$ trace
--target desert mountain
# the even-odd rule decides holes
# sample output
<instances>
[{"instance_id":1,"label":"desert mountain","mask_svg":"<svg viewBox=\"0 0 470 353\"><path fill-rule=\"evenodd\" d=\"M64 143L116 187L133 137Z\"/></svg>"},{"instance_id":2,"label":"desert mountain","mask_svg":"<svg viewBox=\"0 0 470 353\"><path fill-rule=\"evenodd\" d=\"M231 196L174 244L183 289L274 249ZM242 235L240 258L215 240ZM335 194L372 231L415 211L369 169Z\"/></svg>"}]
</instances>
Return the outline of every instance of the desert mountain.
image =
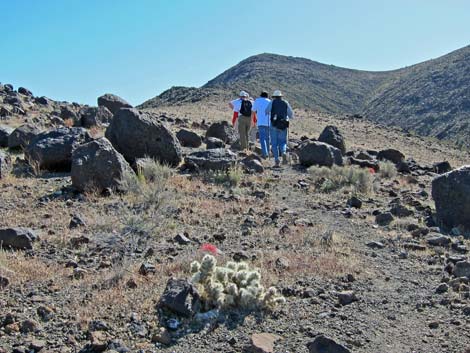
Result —
<instances>
[{"instance_id":1,"label":"desert mountain","mask_svg":"<svg viewBox=\"0 0 470 353\"><path fill-rule=\"evenodd\" d=\"M398 70L379 72L353 70L320 63L308 59L270 54L262 54L250 57L224 72L200 88L174 87L151 99L142 104L141 108L150 108L166 105L175 105L208 100L226 99L236 94L238 90L245 89L254 95L263 90L278 88L285 91L290 102L298 108L306 108L333 114L361 114L374 121L389 125L395 125L425 135L454 140L463 144L470 143L470 127L467 121L470 116L470 45L438 58Z\"/></svg>"}]
</instances>

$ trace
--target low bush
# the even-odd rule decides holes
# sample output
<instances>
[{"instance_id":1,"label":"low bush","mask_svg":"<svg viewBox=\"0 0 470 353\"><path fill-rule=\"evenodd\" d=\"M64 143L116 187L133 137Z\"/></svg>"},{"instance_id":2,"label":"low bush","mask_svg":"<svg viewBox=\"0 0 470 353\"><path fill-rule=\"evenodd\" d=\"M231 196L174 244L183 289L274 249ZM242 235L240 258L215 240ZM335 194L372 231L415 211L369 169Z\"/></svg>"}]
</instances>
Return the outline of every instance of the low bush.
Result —
<instances>
[{"instance_id":1,"label":"low bush","mask_svg":"<svg viewBox=\"0 0 470 353\"><path fill-rule=\"evenodd\" d=\"M372 193L374 177L372 173L367 169L362 169L356 166L332 166L331 168L325 167L312 166L308 170L319 191L325 193L336 191L344 187L352 187L355 192L365 194Z\"/></svg>"}]
</instances>

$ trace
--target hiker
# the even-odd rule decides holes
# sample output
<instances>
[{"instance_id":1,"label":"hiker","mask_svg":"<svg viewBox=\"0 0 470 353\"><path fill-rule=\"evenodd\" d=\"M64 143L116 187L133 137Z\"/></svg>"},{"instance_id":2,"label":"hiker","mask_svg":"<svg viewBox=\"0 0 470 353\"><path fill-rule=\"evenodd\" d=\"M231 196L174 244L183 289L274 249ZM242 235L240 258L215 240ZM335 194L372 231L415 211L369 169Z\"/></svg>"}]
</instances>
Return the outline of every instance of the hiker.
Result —
<instances>
[{"instance_id":1,"label":"hiker","mask_svg":"<svg viewBox=\"0 0 470 353\"><path fill-rule=\"evenodd\" d=\"M235 123L238 122L238 130L240 137L240 144L242 150L248 149L249 133L251 127L252 111L252 103L248 94L244 91L240 91L240 98L229 103L229 106L233 109L234 113L232 123L235 127Z\"/></svg>"},{"instance_id":2,"label":"hiker","mask_svg":"<svg viewBox=\"0 0 470 353\"><path fill-rule=\"evenodd\" d=\"M254 101L252 109L252 120L257 126L259 134L260 145L261 145L262 158L265 159L269 157L270 141L270 126L269 115L265 113L267 107L271 101L268 97L268 92L263 91L258 98Z\"/></svg>"},{"instance_id":3,"label":"hiker","mask_svg":"<svg viewBox=\"0 0 470 353\"><path fill-rule=\"evenodd\" d=\"M265 111L265 113L270 115L270 120L271 126L270 131L270 135L273 153L275 161L275 165L277 168L280 164L279 156L282 155L282 164L288 164L287 155L287 137L290 119L295 118L291 107L287 101L283 100L283 93L279 90L275 90L272 96L273 100L268 105Z\"/></svg>"}]
</instances>

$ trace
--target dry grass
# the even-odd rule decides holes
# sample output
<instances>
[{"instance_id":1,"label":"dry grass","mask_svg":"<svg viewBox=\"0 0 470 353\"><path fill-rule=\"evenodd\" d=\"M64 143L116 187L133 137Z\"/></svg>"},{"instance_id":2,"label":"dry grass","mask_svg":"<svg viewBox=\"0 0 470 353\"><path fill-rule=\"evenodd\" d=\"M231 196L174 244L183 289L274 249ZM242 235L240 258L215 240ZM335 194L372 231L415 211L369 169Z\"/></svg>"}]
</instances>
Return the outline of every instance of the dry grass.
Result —
<instances>
[{"instance_id":1,"label":"dry grass","mask_svg":"<svg viewBox=\"0 0 470 353\"><path fill-rule=\"evenodd\" d=\"M359 168L355 166L346 166L342 167L334 165L330 168L324 167L313 166L308 169L310 176L317 185L317 189L321 192L328 193L347 187L351 188L354 193L366 194L370 194L373 190L374 176L366 169Z\"/></svg>"}]
</instances>

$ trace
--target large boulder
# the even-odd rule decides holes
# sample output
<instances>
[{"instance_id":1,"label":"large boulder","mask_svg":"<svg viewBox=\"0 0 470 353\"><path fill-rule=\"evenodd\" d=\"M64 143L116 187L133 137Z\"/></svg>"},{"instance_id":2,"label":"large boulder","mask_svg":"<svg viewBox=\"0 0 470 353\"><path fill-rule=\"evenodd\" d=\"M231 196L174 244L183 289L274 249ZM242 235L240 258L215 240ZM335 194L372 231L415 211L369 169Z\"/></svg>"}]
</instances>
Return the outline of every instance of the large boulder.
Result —
<instances>
[{"instance_id":1,"label":"large boulder","mask_svg":"<svg viewBox=\"0 0 470 353\"><path fill-rule=\"evenodd\" d=\"M336 342L332 339L324 336L323 335L319 335L311 342L306 345L310 353L351 353L351 351L342 345Z\"/></svg>"},{"instance_id":2,"label":"large boulder","mask_svg":"<svg viewBox=\"0 0 470 353\"><path fill-rule=\"evenodd\" d=\"M4 178L5 176L9 174L12 168L11 157L7 154L1 151L0 152L0 179Z\"/></svg>"},{"instance_id":3,"label":"large boulder","mask_svg":"<svg viewBox=\"0 0 470 353\"><path fill-rule=\"evenodd\" d=\"M188 281L184 279L180 279L170 278L167 283L166 287L157 305L159 309L167 311L180 316L189 317L196 313L195 312L199 302L199 296L195 287Z\"/></svg>"},{"instance_id":4,"label":"large boulder","mask_svg":"<svg viewBox=\"0 0 470 353\"><path fill-rule=\"evenodd\" d=\"M75 109L70 106L66 105L62 106L61 107L60 113L59 117L65 121L69 120L73 122L73 126L78 126L80 125L80 121L78 113Z\"/></svg>"},{"instance_id":5,"label":"large boulder","mask_svg":"<svg viewBox=\"0 0 470 353\"><path fill-rule=\"evenodd\" d=\"M394 163L397 164L405 160L405 155L401 152L395 149L385 149L378 152L377 159L382 160L386 160Z\"/></svg>"},{"instance_id":6,"label":"large boulder","mask_svg":"<svg viewBox=\"0 0 470 353\"><path fill-rule=\"evenodd\" d=\"M185 129L181 129L177 132L176 136L181 144L182 146L196 148L201 146L202 142L202 140L200 136L196 133L192 131Z\"/></svg>"},{"instance_id":7,"label":"large boulder","mask_svg":"<svg viewBox=\"0 0 470 353\"><path fill-rule=\"evenodd\" d=\"M0 147L8 147L8 139L11 134L14 130L14 129L8 126L0 126Z\"/></svg>"},{"instance_id":8,"label":"large boulder","mask_svg":"<svg viewBox=\"0 0 470 353\"><path fill-rule=\"evenodd\" d=\"M225 143L221 140L217 138L213 137L209 137L205 139L206 144L206 148L209 149L223 148L225 147Z\"/></svg>"},{"instance_id":9,"label":"large boulder","mask_svg":"<svg viewBox=\"0 0 470 353\"><path fill-rule=\"evenodd\" d=\"M105 135L116 149L118 151L123 154L126 159L129 163L133 164L137 158L149 157L172 166L178 165L182 159L181 146L175 135L164 125L146 114L140 114L136 109L130 108L121 108L114 116L109 126L106 131Z\"/></svg>"},{"instance_id":10,"label":"large boulder","mask_svg":"<svg viewBox=\"0 0 470 353\"><path fill-rule=\"evenodd\" d=\"M39 168L54 171L70 171L72 160L72 153L75 148L84 143L91 141L92 139L86 129L76 127L72 128L60 127L51 131L42 133L36 136L25 150L25 155L29 162Z\"/></svg>"},{"instance_id":11,"label":"large boulder","mask_svg":"<svg viewBox=\"0 0 470 353\"><path fill-rule=\"evenodd\" d=\"M343 160L341 151L337 148L325 143L316 141L307 141L302 144L299 148L297 152L299 159L299 163L307 167L314 165L331 167L333 165L343 165Z\"/></svg>"},{"instance_id":12,"label":"large boulder","mask_svg":"<svg viewBox=\"0 0 470 353\"><path fill-rule=\"evenodd\" d=\"M122 98L116 95L107 93L101 96L97 99L98 106L102 106L107 108L112 114L116 114L120 108L132 108L132 105L130 104Z\"/></svg>"},{"instance_id":13,"label":"large boulder","mask_svg":"<svg viewBox=\"0 0 470 353\"><path fill-rule=\"evenodd\" d=\"M339 149L343 155L346 153L346 146L344 138L339 130L336 126L328 125L330 126L326 126L320 135L318 141L326 143L333 146Z\"/></svg>"},{"instance_id":14,"label":"large boulder","mask_svg":"<svg viewBox=\"0 0 470 353\"><path fill-rule=\"evenodd\" d=\"M133 173L132 169L123 156L115 150L109 141L105 138L101 138L79 146L73 151L71 171L72 186L80 191L94 190L101 191L108 189L120 189L120 183L125 173Z\"/></svg>"},{"instance_id":15,"label":"large boulder","mask_svg":"<svg viewBox=\"0 0 470 353\"><path fill-rule=\"evenodd\" d=\"M227 170L236 165L237 159L237 155L229 150L222 148L217 149L211 149L192 153L185 157L185 162L187 166L191 169L200 170Z\"/></svg>"},{"instance_id":16,"label":"large boulder","mask_svg":"<svg viewBox=\"0 0 470 353\"><path fill-rule=\"evenodd\" d=\"M99 126L100 125L109 123L112 119L113 115L104 105L99 107L86 107L80 112L81 116L81 126L88 128L95 126Z\"/></svg>"},{"instance_id":17,"label":"large boulder","mask_svg":"<svg viewBox=\"0 0 470 353\"><path fill-rule=\"evenodd\" d=\"M441 225L450 229L459 226L463 226L466 230L470 230L470 164L441 175L433 179L432 184L432 196L435 202L437 217Z\"/></svg>"},{"instance_id":18,"label":"large boulder","mask_svg":"<svg viewBox=\"0 0 470 353\"><path fill-rule=\"evenodd\" d=\"M217 138L221 140L227 144L231 144L237 141L238 135L233 127L229 123L228 121L219 121L221 122L216 122L212 124L209 128L206 133L206 138L213 137Z\"/></svg>"},{"instance_id":19,"label":"large boulder","mask_svg":"<svg viewBox=\"0 0 470 353\"><path fill-rule=\"evenodd\" d=\"M26 148L29 144L41 131L39 128L34 125L30 124L26 124L17 128L9 135L8 140L8 147L12 149L22 148Z\"/></svg>"},{"instance_id":20,"label":"large boulder","mask_svg":"<svg viewBox=\"0 0 470 353\"><path fill-rule=\"evenodd\" d=\"M19 93L26 96L31 97L33 96L33 93L28 89L23 87L19 87L18 89L18 93Z\"/></svg>"},{"instance_id":21,"label":"large boulder","mask_svg":"<svg viewBox=\"0 0 470 353\"><path fill-rule=\"evenodd\" d=\"M20 228L10 228L0 229L0 248L7 249L23 250L24 249L32 249L32 244L37 238L36 234L29 228Z\"/></svg>"}]
</instances>

